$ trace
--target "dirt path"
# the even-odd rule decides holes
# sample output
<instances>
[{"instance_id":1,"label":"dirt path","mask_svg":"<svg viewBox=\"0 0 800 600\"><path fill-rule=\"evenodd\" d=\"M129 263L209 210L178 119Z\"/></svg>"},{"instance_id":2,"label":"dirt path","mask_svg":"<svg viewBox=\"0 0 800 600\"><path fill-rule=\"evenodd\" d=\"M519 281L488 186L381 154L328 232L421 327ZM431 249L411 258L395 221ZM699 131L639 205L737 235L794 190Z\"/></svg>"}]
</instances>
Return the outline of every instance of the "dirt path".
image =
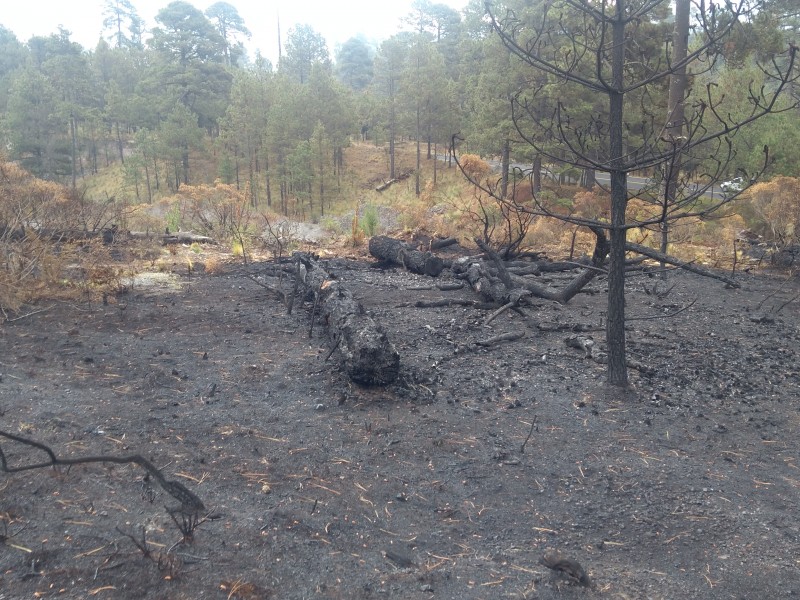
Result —
<instances>
[{"instance_id":1,"label":"dirt path","mask_svg":"<svg viewBox=\"0 0 800 600\"><path fill-rule=\"evenodd\" d=\"M581 295L565 308L542 300L525 319L509 310L485 328L486 312L470 308L413 309L415 300L470 296L470 291L440 292L426 278L397 271L379 272L355 262L332 261L329 268L352 287L372 315L384 324L402 356L401 382L387 389L358 389L343 377L321 326L310 340L308 307L288 317L283 307L234 266L217 275L184 277L179 290L135 289L113 306L60 305L0 328L0 413L5 430L44 442L62 456L140 453L201 497L208 510L191 543L175 545L182 537L164 507L173 500L144 482L138 466L96 465L4 475L0 481L0 598L348 598L778 598L800 594L798 339L798 303L774 311L797 293L797 283L747 275L741 290L726 290L718 283L678 274L674 291L662 300L644 293L642 279L630 280L630 316L629 342L632 357L657 369L654 375L633 372L635 390L624 394L603 387L604 368L564 342L576 325L602 345L603 294ZM593 581L589 588L538 563L547 548L556 548L584 567ZM2 441L2 449L11 465L42 459L26 447ZM474 343L498 333L525 333L519 341L486 348ZM143 534L149 557L134 544Z\"/></svg>"}]
</instances>

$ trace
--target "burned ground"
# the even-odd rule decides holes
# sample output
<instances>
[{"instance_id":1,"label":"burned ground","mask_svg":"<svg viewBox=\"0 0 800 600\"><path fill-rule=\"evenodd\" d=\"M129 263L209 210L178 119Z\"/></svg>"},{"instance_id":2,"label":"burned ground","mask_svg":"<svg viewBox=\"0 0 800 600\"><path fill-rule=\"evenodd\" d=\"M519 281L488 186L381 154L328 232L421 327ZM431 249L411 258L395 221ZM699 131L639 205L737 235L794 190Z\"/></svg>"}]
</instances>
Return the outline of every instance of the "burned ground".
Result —
<instances>
[{"instance_id":1,"label":"burned ground","mask_svg":"<svg viewBox=\"0 0 800 600\"><path fill-rule=\"evenodd\" d=\"M604 387L604 367L564 342L577 329L602 351L605 281L600 279L566 306L538 300L521 315L508 310L485 327L488 312L471 307L415 308L415 301L473 297L469 289L441 292L431 278L398 270L378 271L359 261L333 260L326 264L385 328L401 355L401 379L388 388L361 388L347 381L319 321L310 337L310 304L291 314L266 290L244 276L261 273L264 265L231 266L215 275L186 274L179 289L134 288L113 305L41 305L44 310L0 327L0 408L4 430L47 444L61 457L140 453L203 499L204 519L187 543L165 509L174 502L156 486L149 487L139 466L98 464L4 474L0 484L0 598L437 598L779 598L800 594L798 339L797 281L774 275L742 275L740 290L684 273L671 275L675 288L664 298L651 294L653 280L635 276L628 281L630 357L654 371L632 371L633 389L624 392ZM584 568L591 581L589 587L540 563L550 548ZM44 459L35 449L3 439L1 446L11 466ZM510 331L525 334L520 339L487 347L475 342Z\"/></svg>"}]
</instances>

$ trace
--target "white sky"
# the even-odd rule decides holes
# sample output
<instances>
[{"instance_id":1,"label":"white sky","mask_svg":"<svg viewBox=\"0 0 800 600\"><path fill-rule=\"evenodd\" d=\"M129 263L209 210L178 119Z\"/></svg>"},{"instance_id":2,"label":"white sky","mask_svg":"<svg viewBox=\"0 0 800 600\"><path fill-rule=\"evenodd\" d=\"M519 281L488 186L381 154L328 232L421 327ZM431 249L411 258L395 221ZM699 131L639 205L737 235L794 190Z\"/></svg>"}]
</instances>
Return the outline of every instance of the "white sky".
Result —
<instances>
[{"instance_id":1,"label":"white sky","mask_svg":"<svg viewBox=\"0 0 800 600\"><path fill-rule=\"evenodd\" d=\"M279 14L284 45L289 28L297 24L308 24L327 39L332 58L337 45L360 33L364 34L368 40L383 40L396 33L400 27L400 19L409 14L412 0L262 0L226 0L236 8L253 36L246 44L250 58L254 58L257 49L275 64L277 57L278 36L277 19ZM19 40L24 43L34 35L46 36L56 32L60 24L73 33L71 39L89 49L95 48L102 31L103 0L6 0L0 14L0 24L14 32ZM132 0L133 5L144 20L148 29L156 25L155 16L159 10L169 4L170 0ZM466 6L468 0L436 0L459 10ZM202 12L216 0L188 0Z\"/></svg>"}]
</instances>

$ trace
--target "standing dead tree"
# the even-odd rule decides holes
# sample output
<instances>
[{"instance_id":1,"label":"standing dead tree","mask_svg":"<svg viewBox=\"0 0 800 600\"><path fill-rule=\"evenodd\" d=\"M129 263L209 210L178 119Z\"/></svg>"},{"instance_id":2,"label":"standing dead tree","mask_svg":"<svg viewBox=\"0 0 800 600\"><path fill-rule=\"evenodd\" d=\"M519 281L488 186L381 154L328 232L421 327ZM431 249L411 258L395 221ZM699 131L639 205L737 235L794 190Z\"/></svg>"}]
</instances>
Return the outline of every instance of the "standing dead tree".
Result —
<instances>
[{"instance_id":1,"label":"standing dead tree","mask_svg":"<svg viewBox=\"0 0 800 600\"><path fill-rule=\"evenodd\" d=\"M724 43L740 21L755 9L749 0L726 3L723 9L705 0L693 2L693 44L686 56L675 61L670 40L660 49L642 50L653 37L652 24L669 22L669 0L610 0L600 3L587 0L560 0L538 4L508 3L499 13L488 0L485 7L493 29L511 54L545 78L512 99L512 115L518 134L542 157L588 171L604 171L610 174L611 211L609 220L558 214L534 197L533 208L519 208L582 226L605 229L609 238L608 299L606 338L608 349L608 383L617 386L627 386L625 323L625 262L628 230L641 227L663 227L680 219L709 215L731 199L704 196L725 173L734 156L732 137L743 127L779 109L796 108L797 104L778 101L800 76L796 64L797 46L790 45L782 56L773 56L761 69L769 84L750 87L746 110L732 111L714 84L686 92L682 128L676 128L663 106L663 92L670 79L689 69L694 74L713 71ZM638 194L628 190L628 174L647 169L662 173L664 179L685 184L677 194L671 188L662 201L651 201L660 182ZM687 161L700 166L701 173L691 186L685 174L675 175ZM637 196L652 209L629 214L629 201ZM484 188L500 202L505 202L503 195ZM557 88L559 100L553 100L553 88Z\"/></svg>"}]
</instances>

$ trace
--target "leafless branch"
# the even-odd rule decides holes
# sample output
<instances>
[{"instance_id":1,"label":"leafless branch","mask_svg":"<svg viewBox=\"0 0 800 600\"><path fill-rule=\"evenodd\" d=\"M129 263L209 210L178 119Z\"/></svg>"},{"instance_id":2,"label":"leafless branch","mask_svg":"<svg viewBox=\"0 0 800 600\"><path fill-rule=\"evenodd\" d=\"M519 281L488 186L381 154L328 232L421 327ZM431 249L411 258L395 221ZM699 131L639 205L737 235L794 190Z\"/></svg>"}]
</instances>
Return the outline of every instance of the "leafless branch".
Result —
<instances>
[{"instance_id":1,"label":"leafless branch","mask_svg":"<svg viewBox=\"0 0 800 600\"><path fill-rule=\"evenodd\" d=\"M94 463L137 464L153 477L163 490L181 503L178 510L185 515L196 514L205 509L201 499L179 482L166 479L158 468L145 458L139 454L122 457L107 455L90 456L75 458L59 458L47 445L4 431L0 431L0 436L37 449L45 453L49 460L41 462L14 467L8 466L5 454L0 445L0 467L4 473L13 473L42 468L58 466L69 466L81 464Z\"/></svg>"}]
</instances>

